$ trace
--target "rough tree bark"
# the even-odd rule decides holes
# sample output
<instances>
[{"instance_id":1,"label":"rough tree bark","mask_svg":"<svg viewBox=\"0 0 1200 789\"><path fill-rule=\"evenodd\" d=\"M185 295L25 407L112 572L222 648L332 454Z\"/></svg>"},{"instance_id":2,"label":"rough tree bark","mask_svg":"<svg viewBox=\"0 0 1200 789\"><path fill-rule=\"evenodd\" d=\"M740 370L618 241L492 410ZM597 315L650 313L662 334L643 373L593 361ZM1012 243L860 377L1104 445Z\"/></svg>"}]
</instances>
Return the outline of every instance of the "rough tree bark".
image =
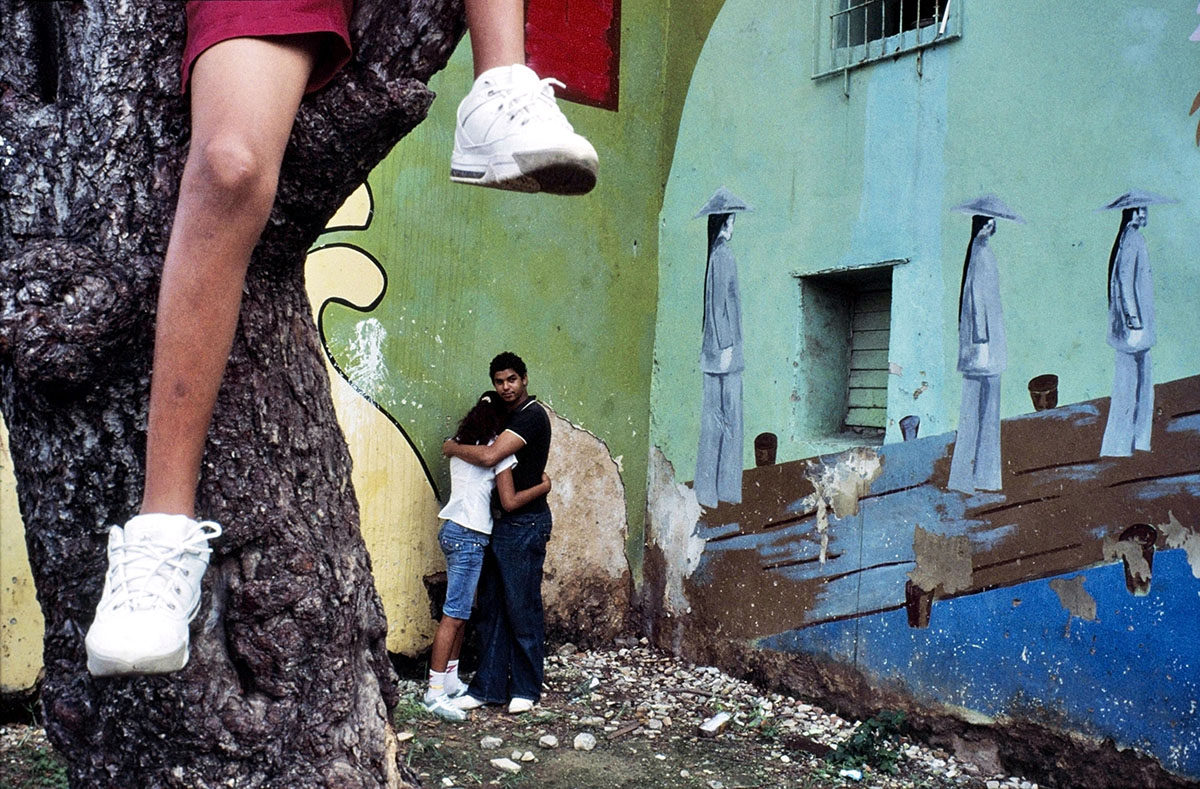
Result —
<instances>
[{"instance_id":1,"label":"rough tree bark","mask_svg":"<svg viewBox=\"0 0 1200 789\"><path fill-rule=\"evenodd\" d=\"M463 32L461 0L360 0L354 20L356 59L333 85L304 102L289 146L276 208L251 266L239 330L211 429L200 485L198 512L225 525L205 581L205 604L193 627L192 660L183 672L163 677L94 680L86 673L83 640L102 587L106 529L133 514L140 495L155 292L188 139L187 105L177 88L184 19L180 0L0 0L0 406L7 421L30 557L46 624L42 701L49 737L68 760L74 787L369 787L406 785L387 711L398 700L395 679L385 648L385 621L359 531L347 447L337 427L318 340L302 287L302 258L330 215L389 149L424 117L433 97L424 84L447 60Z\"/></svg>"}]
</instances>

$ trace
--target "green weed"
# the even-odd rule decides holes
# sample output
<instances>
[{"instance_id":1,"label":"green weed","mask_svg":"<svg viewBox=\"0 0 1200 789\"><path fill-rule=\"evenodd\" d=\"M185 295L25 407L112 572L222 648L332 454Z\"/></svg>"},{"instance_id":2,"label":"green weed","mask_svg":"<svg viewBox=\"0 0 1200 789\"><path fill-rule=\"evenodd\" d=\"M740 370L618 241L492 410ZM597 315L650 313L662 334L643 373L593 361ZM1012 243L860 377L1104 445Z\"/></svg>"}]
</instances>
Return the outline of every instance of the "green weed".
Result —
<instances>
[{"instance_id":1,"label":"green weed","mask_svg":"<svg viewBox=\"0 0 1200 789\"><path fill-rule=\"evenodd\" d=\"M901 755L896 746L896 739L902 732L906 717L902 711L889 711L885 710L859 724L850 736L825 758L828 762L841 768L857 768L868 766L884 774L896 774Z\"/></svg>"}]
</instances>

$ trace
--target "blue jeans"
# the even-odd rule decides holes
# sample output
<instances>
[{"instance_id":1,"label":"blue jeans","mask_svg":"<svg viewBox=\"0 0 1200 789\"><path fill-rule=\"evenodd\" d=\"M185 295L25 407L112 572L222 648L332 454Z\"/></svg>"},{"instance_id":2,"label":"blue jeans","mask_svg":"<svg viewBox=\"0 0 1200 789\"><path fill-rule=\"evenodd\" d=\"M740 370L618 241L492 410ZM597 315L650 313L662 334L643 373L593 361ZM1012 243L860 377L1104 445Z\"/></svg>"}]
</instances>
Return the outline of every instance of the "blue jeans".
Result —
<instances>
[{"instance_id":1,"label":"blue jeans","mask_svg":"<svg viewBox=\"0 0 1200 789\"><path fill-rule=\"evenodd\" d=\"M541 587L546 549L552 526L551 513L547 511L502 517L495 522L491 542L485 554L479 593L479 631L483 644L479 666L468 691L473 697L489 703L505 703L516 697L539 700L544 677L545 633Z\"/></svg>"},{"instance_id":2,"label":"blue jeans","mask_svg":"<svg viewBox=\"0 0 1200 789\"><path fill-rule=\"evenodd\" d=\"M447 519L439 531L438 540L447 562L447 586L443 614L457 619L468 620L470 616L483 563L484 552L489 541L489 535L465 527Z\"/></svg>"}]
</instances>

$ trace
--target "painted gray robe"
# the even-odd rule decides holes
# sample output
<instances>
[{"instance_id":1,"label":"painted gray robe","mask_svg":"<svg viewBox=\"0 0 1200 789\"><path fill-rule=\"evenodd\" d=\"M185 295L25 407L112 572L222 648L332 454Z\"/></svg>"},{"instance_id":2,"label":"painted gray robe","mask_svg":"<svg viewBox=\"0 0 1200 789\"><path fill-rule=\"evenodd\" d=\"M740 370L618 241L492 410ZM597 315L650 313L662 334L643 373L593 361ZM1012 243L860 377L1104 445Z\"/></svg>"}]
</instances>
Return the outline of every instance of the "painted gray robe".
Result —
<instances>
[{"instance_id":1,"label":"painted gray robe","mask_svg":"<svg viewBox=\"0 0 1200 789\"><path fill-rule=\"evenodd\" d=\"M1138 228L1126 227L1122 232L1109 281L1109 314L1107 343L1116 350L1115 374L1108 418L1100 452L1101 456L1130 456L1134 449L1150 451L1154 397L1149 350L1156 340L1156 328L1152 277L1145 240Z\"/></svg>"},{"instance_id":2,"label":"painted gray robe","mask_svg":"<svg viewBox=\"0 0 1200 789\"><path fill-rule=\"evenodd\" d=\"M964 281L959 321L959 348L957 368L964 376L958 429L948 482L948 488L960 491L997 490L1001 489L1000 404L1000 376L1007 366L1007 348L1001 302L997 261L988 244L973 240Z\"/></svg>"},{"instance_id":3,"label":"painted gray robe","mask_svg":"<svg viewBox=\"0 0 1200 789\"><path fill-rule=\"evenodd\" d=\"M710 252L705 282L703 332L700 365L703 379L702 388L701 424L694 487L698 502L705 507L715 507L719 500L734 503L741 501L743 439L741 374L744 364L740 301L736 262L725 240L718 239ZM727 352L728 360L721 359Z\"/></svg>"}]
</instances>

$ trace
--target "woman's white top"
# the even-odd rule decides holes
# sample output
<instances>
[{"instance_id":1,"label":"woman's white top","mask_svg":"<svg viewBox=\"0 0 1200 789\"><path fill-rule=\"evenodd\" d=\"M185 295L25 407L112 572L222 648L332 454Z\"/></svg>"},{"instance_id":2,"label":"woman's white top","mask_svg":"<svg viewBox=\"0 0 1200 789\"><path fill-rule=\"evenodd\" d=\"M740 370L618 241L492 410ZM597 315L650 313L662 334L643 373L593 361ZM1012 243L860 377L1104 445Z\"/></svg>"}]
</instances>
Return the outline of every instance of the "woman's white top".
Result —
<instances>
[{"instance_id":1,"label":"woman's white top","mask_svg":"<svg viewBox=\"0 0 1200 789\"><path fill-rule=\"evenodd\" d=\"M466 528L490 535L493 527L491 503L492 492L495 486L495 476L501 472L516 465L515 455L509 455L490 468L477 466L457 457L450 458L451 488L449 501L438 514L439 518L453 521Z\"/></svg>"}]
</instances>

